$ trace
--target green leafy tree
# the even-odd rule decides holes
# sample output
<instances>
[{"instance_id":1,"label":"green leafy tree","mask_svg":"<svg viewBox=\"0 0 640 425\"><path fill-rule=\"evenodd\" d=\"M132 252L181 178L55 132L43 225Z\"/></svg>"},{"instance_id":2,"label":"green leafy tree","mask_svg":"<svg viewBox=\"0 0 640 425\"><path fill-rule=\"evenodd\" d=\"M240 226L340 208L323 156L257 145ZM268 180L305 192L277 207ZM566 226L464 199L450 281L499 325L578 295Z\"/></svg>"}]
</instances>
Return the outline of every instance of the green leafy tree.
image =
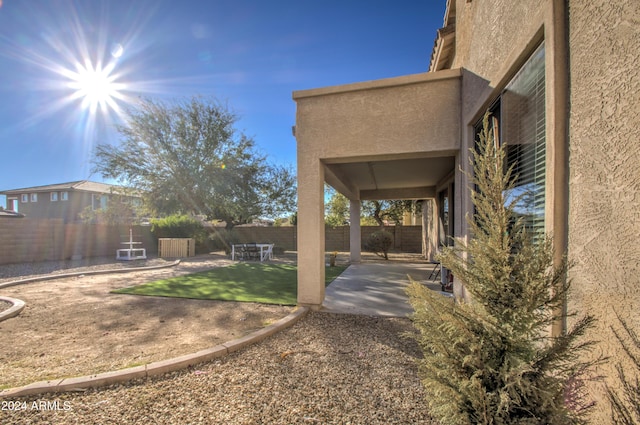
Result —
<instances>
[{"instance_id":1,"label":"green leafy tree","mask_svg":"<svg viewBox=\"0 0 640 425\"><path fill-rule=\"evenodd\" d=\"M329 186L325 186L325 191L329 198L325 205L325 224L332 227L341 226L348 224L350 215L349 201L346 197Z\"/></svg>"},{"instance_id":2,"label":"green leafy tree","mask_svg":"<svg viewBox=\"0 0 640 425\"><path fill-rule=\"evenodd\" d=\"M93 160L94 170L104 177L117 179L141 191L148 206L158 215L180 213L206 216L208 220L219 219L225 221L228 227L248 223L259 217L275 217L294 210L296 193L295 174L287 167L269 164L264 157L256 153L254 141L234 128L238 117L226 107L215 100L194 97L189 100L181 100L170 103L145 99L126 112L126 124L118 127L122 138L120 146L98 145Z\"/></svg>"},{"instance_id":3,"label":"green leafy tree","mask_svg":"<svg viewBox=\"0 0 640 425\"><path fill-rule=\"evenodd\" d=\"M413 320L418 331L416 337L425 357L419 361L419 372L425 388L430 409L435 418L446 424L567 424L584 423L584 415L590 405L584 401L580 385L592 363L581 360L581 355L592 346L591 342L582 342L582 338L594 321L592 315L579 319L571 330L557 337L549 336L550 324L565 318L561 307L569 286L565 278L567 269L566 261L554 267L551 239L543 235L533 238L512 208L518 200L507 197L512 187L511 169L504 170L504 149L495 145L486 116L477 151L472 153L474 169L472 197L476 212L468 221L473 236L468 242L457 238L455 247L445 249L440 258L442 265L448 269L462 282L472 301L453 300L414 282L409 288L410 301L415 311Z\"/></svg>"},{"instance_id":4,"label":"green leafy tree","mask_svg":"<svg viewBox=\"0 0 640 425\"><path fill-rule=\"evenodd\" d=\"M360 219L360 225L377 225L381 227L385 225L385 220L391 221L397 224L401 224L405 212L414 212L419 204L406 200L375 200L375 201L362 201L362 213ZM328 199L325 205L325 223L330 226L341 226L349 223L350 213L349 200L342 194L338 192L330 186L325 186L325 192Z\"/></svg>"},{"instance_id":5,"label":"green leafy tree","mask_svg":"<svg viewBox=\"0 0 640 425\"><path fill-rule=\"evenodd\" d=\"M364 215L371 218L380 226L385 226L385 221L391 221L396 224L400 224L402 223L405 212L413 212L416 207L416 204L409 200L377 200L373 201L364 201L362 204L362 210Z\"/></svg>"},{"instance_id":6,"label":"green leafy tree","mask_svg":"<svg viewBox=\"0 0 640 425\"><path fill-rule=\"evenodd\" d=\"M106 195L107 201L104 208L95 208L91 205L84 208L79 215L81 220L88 223L100 223L113 225L118 224L124 224L128 225L139 224L144 217L148 215L147 211L138 192L133 189L124 187L113 188L110 195Z\"/></svg>"},{"instance_id":7,"label":"green leafy tree","mask_svg":"<svg viewBox=\"0 0 640 425\"><path fill-rule=\"evenodd\" d=\"M151 231L155 238L195 238L198 242L202 242L207 237L206 232L201 222L195 218L182 215L173 215L162 218L151 220Z\"/></svg>"}]
</instances>

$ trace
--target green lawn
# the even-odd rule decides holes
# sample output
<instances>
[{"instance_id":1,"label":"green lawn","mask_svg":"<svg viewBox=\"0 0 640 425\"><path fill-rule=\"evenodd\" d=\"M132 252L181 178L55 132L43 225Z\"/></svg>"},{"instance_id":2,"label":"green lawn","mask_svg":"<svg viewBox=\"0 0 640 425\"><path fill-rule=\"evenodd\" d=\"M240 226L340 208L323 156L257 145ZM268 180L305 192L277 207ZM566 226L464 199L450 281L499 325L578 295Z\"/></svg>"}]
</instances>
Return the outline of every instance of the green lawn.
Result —
<instances>
[{"instance_id":1,"label":"green lawn","mask_svg":"<svg viewBox=\"0 0 640 425\"><path fill-rule=\"evenodd\" d=\"M295 305L297 300L297 269L295 265L261 263L238 263L227 267L220 267L208 271L161 280L137 286L113 290L114 293L198 299L255 302L269 304ZM327 285L346 269L346 266L326 267L325 285Z\"/></svg>"}]
</instances>

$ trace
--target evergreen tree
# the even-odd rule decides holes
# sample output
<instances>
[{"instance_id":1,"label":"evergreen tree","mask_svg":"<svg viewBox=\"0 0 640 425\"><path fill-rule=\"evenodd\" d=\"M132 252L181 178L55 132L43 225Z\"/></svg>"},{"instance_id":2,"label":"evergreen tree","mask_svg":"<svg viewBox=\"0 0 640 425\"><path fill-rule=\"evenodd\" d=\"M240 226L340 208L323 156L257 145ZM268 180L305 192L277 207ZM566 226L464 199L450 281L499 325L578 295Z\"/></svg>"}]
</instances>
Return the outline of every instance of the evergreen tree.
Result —
<instances>
[{"instance_id":1,"label":"evergreen tree","mask_svg":"<svg viewBox=\"0 0 640 425\"><path fill-rule=\"evenodd\" d=\"M444 424L581 424L588 405L584 404L580 387L581 377L591 364L580 360L580 356L592 343L579 341L594 321L593 317L587 316L578 321L569 332L557 337L549 336L550 325L557 320L564 320L565 316L558 316L568 288L566 279L567 263L554 267L552 242L549 237L529 233L514 208L520 198L509 196L513 188L512 169L505 169L505 151L494 143L487 115L476 148L471 155L474 168L472 199L475 209L474 217L468 219L472 237L468 242L457 238L455 246L445 249L440 257L441 263L463 283L470 300L452 300L413 281L408 291L415 313L413 319L418 332L416 338L425 356L419 362L419 371L433 416Z\"/></svg>"}]
</instances>

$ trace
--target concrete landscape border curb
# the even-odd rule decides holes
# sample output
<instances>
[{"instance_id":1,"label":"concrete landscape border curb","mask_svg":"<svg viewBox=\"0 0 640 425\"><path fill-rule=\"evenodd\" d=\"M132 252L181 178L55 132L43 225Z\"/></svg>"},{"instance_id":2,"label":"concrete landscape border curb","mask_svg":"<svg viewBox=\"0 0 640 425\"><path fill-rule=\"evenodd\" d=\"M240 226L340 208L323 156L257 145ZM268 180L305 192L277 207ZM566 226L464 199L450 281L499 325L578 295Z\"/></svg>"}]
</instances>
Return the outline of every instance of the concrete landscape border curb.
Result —
<instances>
[{"instance_id":1,"label":"concrete landscape border curb","mask_svg":"<svg viewBox=\"0 0 640 425\"><path fill-rule=\"evenodd\" d=\"M0 283L0 289L13 286L40 281L53 280L63 278L83 276L117 273L121 273L152 270L173 267L179 265L181 260L178 259L171 263L153 266L136 267L128 268L122 268L98 270L91 270L83 272L79 272L58 274L50 274L39 276L31 277L14 281Z\"/></svg>"},{"instance_id":2,"label":"concrete landscape border curb","mask_svg":"<svg viewBox=\"0 0 640 425\"><path fill-rule=\"evenodd\" d=\"M174 267L180 263L180 259L171 263L154 266L150 266L130 268L125 268L98 270L71 273L57 274L50 274L22 279L8 282L0 283L0 289L35 282L73 277L104 274L115 273L121 273L137 271L143 271ZM25 308L26 304L24 301L14 298L0 296L0 300L13 304L9 309L0 312L0 322L16 316Z\"/></svg>"},{"instance_id":3,"label":"concrete landscape border curb","mask_svg":"<svg viewBox=\"0 0 640 425\"><path fill-rule=\"evenodd\" d=\"M83 391L87 389L111 385L137 379L143 379L183 369L218 358L225 356L262 340L294 324L308 313L309 309L305 307L298 307L294 312L274 323L264 328L243 337L194 353L162 361L158 361L143 365L114 371L91 375L67 378L61 378L37 382L21 387L12 388L0 391L0 398L17 397L32 395L73 391Z\"/></svg>"},{"instance_id":4,"label":"concrete landscape border curb","mask_svg":"<svg viewBox=\"0 0 640 425\"><path fill-rule=\"evenodd\" d=\"M7 319L17 316L24 308L27 304L23 301L15 298L8 297L4 297L0 296L0 301L4 301L13 305L8 309L0 312L0 322Z\"/></svg>"},{"instance_id":5,"label":"concrete landscape border curb","mask_svg":"<svg viewBox=\"0 0 640 425\"><path fill-rule=\"evenodd\" d=\"M166 360L158 361L144 365L91 375L66 378L60 378L32 383L25 386L0 390L0 398L17 397L40 394L85 390L89 388L103 387L136 379L147 378L183 369L218 358L222 357L258 342L292 325L305 316L309 309L305 307L298 307L289 315L272 324L243 337L206 349L193 353ZM33 282L82 276L152 270L177 266L181 260L177 260L172 263L156 266L99 270L62 274L51 274L2 283L0 283L0 289ZM0 312L0 321L16 316L25 308L26 303L18 299L0 296L0 300L14 304L7 310Z\"/></svg>"}]
</instances>

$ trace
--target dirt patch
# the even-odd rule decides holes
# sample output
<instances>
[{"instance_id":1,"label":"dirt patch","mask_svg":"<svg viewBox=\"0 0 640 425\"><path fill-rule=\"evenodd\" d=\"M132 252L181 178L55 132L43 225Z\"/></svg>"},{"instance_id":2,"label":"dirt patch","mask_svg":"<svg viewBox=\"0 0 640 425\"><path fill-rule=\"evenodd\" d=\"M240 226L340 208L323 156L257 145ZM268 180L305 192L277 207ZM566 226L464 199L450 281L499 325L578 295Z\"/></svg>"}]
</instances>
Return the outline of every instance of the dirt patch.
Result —
<instances>
[{"instance_id":1,"label":"dirt patch","mask_svg":"<svg viewBox=\"0 0 640 425\"><path fill-rule=\"evenodd\" d=\"M6 310L7 310L12 307L12 303L7 302L2 300L0 300L0 313L1 313Z\"/></svg>"},{"instance_id":2,"label":"dirt patch","mask_svg":"<svg viewBox=\"0 0 640 425\"><path fill-rule=\"evenodd\" d=\"M204 349L248 334L286 316L294 308L261 304L195 300L111 294L111 290L230 264L228 260L201 258L181 263L177 268L120 274L92 275L38 282L2 289L2 295L23 300L27 305L20 315L0 323L0 336L3 342L0 348L0 388L14 387L42 380L99 373L171 358Z\"/></svg>"}]
</instances>

